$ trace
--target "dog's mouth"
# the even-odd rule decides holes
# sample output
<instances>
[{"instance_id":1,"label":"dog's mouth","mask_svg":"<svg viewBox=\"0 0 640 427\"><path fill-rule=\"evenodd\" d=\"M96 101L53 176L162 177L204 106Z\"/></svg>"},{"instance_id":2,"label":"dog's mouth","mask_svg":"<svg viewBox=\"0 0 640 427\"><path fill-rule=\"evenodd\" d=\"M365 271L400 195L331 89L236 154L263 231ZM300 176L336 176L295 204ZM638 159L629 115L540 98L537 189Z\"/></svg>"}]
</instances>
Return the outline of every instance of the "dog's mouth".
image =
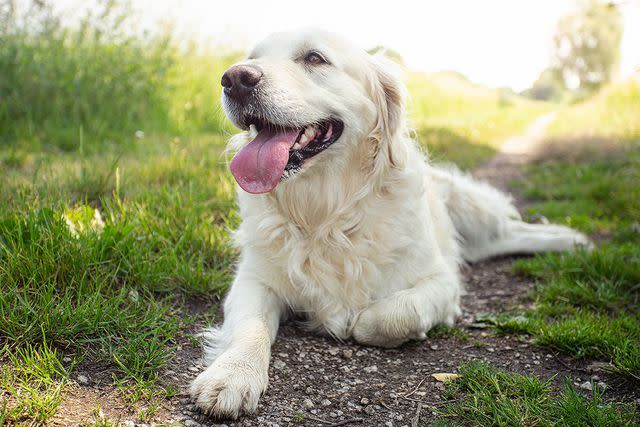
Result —
<instances>
[{"instance_id":1,"label":"dog's mouth","mask_svg":"<svg viewBox=\"0 0 640 427\"><path fill-rule=\"evenodd\" d=\"M330 119L298 128L275 125L260 119L248 119L247 123L253 123L248 127L253 141L241 149L233 158L230 165L231 171L241 188L250 193L255 194L267 193L273 190L279 182L287 179L300 171L304 162L310 158L325 150L340 138L345 124L337 119Z\"/></svg>"}]
</instances>

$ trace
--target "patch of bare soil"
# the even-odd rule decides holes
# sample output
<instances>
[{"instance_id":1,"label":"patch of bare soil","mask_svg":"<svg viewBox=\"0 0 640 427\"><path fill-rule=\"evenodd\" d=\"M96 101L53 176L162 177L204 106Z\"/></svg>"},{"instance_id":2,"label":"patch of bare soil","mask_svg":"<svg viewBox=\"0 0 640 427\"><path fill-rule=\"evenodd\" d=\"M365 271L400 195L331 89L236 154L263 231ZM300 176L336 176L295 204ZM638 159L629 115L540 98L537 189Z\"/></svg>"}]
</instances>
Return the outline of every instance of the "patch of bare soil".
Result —
<instances>
[{"instance_id":1,"label":"patch of bare soil","mask_svg":"<svg viewBox=\"0 0 640 427\"><path fill-rule=\"evenodd\" d=\"M411 426L429 424L434 418L434 411L442 404L441 395L445 385L432 377L433 373L454 372L465 361L482 360L511 371L551 378L558 387L567 376L577 385L592 380L606 384L606 395L627 400L640 398L639 392L601 369L605 364L589 361L576 361L516 337L496 335L488 329L478 328L476 317L479 313L499 312L524 304L530 304L526 296L536 284L511 272L511 263L516 258L501 258L469 266L464 271L467 292L463 299L463 315L457 324L469 336L431 338L423 342L410 343L398 349L384 349L364 347L351 342L342 342L305 331L294 324L283 325L272 351L269 388L260 401L257 413L232 422L211 419L197 412L187 395L189 383L201 369L200 362L201 351L185 338L181 340L173 361L163 375L165 382L178 387L180 393L166 401L153 419L154 423L173 423L190 427L223 425L232 426L335 426L350 425L373 426ZM106 385L74 387L57 419L74 424L83 418L69 413L71 409L88 414L98 401L103 411L112 419L129 420L128 425L144 425L136 417L136 412L124 407L114 395L113 387ZM511 143L511 152L502 152L489 163L478 168L476 175L504 190L509 190L509 183L522 176L521 166L527 154L518 152L522 145L531 144L531 137L539 134L549 120L545 118L542 123L534 124L519 146L517 141ZM194 304L189 305L189 310L196 313L208 313L212 304ZM201 322L188 332L192 332L203 326Z\"/></svg>"}]
</instances>

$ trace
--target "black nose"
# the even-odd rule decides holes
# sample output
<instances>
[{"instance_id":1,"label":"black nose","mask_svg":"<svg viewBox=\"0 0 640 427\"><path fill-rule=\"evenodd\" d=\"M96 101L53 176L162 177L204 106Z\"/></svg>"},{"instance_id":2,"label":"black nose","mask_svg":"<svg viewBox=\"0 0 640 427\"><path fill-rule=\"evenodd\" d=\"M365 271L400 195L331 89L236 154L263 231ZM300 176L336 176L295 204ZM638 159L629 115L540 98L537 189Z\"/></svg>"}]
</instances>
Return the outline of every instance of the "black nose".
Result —
<instances>
[{"instance_id":1,"label":"black nose","mask_svg":"<svg viewBox=\"0 0 640 427\"><path fill-rule=\"evenodd\" d=\"M236 65L227 70L222 76L221 83L224 88L224 93L228 96L236 100L241 101L245 100L253 91L263 75L262 71L258 67L247 65Z\"/></svg>"}]
</instances>

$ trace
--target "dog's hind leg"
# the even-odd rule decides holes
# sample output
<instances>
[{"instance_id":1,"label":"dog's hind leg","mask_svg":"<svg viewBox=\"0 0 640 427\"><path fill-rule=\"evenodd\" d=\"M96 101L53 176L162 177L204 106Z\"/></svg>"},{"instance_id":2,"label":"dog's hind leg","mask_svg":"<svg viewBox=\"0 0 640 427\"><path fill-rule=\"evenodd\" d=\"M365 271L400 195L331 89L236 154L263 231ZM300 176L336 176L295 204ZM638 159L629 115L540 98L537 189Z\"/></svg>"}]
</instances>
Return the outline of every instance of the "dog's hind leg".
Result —
<instances>
[{"instance_id":1,"label":"dog's hind leg","mask_svg":"<svg viewBox=\"0 0 640 427\"><path fill-rule=\"evenodd\" d=\"M497 256L513 254L531 254L540 252L573 250L578 246L591 247L589 239L583 234L568 227L550 224L528 224L522 221L518 212L508 195L485 183L475 180L471 177L456 170L431 167L429 177L433 184L437 186L444 200L449 215L456 230L463 259L470 262L474 262Z\"/></svg>"},{"instance_id":2,"label":"dog's hind leg","mask_svg":"<svg viewBox=\"0 0 640 427\"><path fill-rule=\"evenodd\" d=\"M517 220L508 219L505 223L503 231L494 238L487 240L482 246L469 246L463 249L463 255L466 260L473 262L493 257L514 254L532 254L546 252L571 251L578 247L591 248L592 244L585 235L568 227L552 224L530 224Z\"/></svg>"}]
</instances>

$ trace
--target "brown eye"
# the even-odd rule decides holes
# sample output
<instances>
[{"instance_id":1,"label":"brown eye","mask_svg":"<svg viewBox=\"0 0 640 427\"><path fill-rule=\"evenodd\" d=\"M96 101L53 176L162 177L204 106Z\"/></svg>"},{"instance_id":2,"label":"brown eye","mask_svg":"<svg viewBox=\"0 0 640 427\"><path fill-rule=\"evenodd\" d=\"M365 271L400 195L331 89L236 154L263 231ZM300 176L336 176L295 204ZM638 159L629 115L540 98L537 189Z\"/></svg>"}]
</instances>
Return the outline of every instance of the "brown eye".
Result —
<instances>
[{"instance_id":1,"label":"brown eye","mask_svg":"<svg viewBox=\"0 0 640 427\"><path fill-rule=\"evenodd\" d=\"M311 65L315 65L326 64L327 62L321 54L317 52L312 51L307 54L304 59L306 63L310 64Z\"/></svg>"}]
</instances>

